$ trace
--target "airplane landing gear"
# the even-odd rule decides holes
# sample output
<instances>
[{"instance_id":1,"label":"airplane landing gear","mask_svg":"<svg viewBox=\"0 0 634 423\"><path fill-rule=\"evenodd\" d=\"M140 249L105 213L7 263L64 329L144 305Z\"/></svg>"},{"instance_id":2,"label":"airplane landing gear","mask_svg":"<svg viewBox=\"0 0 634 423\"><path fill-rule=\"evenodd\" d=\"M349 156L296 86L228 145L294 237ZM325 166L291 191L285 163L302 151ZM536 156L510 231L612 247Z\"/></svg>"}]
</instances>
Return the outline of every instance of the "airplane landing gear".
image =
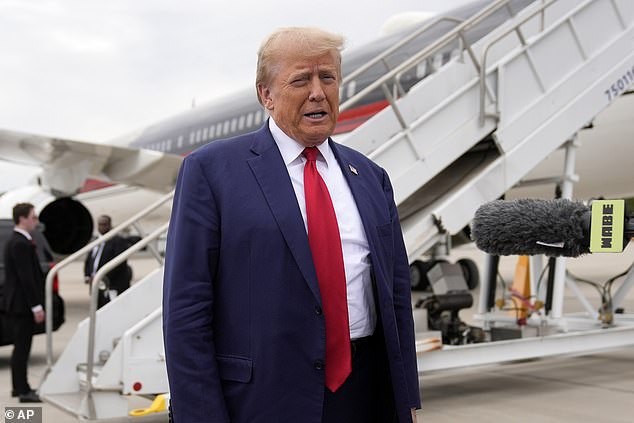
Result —
<instances>
[{"instance_id":1,"label":"airplane landing gear","mask_svg":"<svg viewBox=\"0 0 634 423\"><path fill-rule=\"evenodd\" d=\"M410 267L410 273L412 277L412 290L431 292L428 296L419 298L414 308L425 308L427 312L427 325L429 330L441 331L443 344L458 345L481 342L485 341L485 334L481 328L470 326L460 319L458 311L471 307L473 303L473 295L468 291L477 287L479 280L477 268L474 262L469 259L462 259L453 264L444 260L422 261L415 261Z\"/></svg>"}]
</instances>

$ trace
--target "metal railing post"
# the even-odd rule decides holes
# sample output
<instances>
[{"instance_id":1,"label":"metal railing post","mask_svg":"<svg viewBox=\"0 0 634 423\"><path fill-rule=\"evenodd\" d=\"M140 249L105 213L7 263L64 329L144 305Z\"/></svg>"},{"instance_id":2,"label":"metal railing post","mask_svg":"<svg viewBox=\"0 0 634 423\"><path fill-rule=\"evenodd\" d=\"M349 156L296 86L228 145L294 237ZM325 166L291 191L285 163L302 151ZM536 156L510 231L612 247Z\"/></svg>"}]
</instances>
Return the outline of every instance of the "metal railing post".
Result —
<instances>
[{"instance_id":1,"label":"metal railing post","mask_svg":"<svg viewBox=\"0 0 634 423\"><path fill-rule=\"evenodd\" d=\"M53 364L53 346L52 342L53 324L53 294L52 290L54 277L64 268L89 251L94 247L112 238L133 223L144 217L172 199L174 195L174 191L171 192L150 205L111 230L104 235L100 236L58 263L52 268L48 272L45 283L45 306L47 311L45 317L46 339L46 359L47 365L44 376L49 372Z\"/></svg>"},{"instance_id":2,"label":"metal railing post","mask_svg":"<svg viewBox=\"0 0 634 423\"><path fill-rule=\"evenodd\" d=\"M480 88L479 115L479 124L483 127L486 117L491 117L500 118L497 114L486 114L485 97L488 94L492 101L498 102L497 96L494 97L492 91L491 93L486 84L487 70L486 66L487 56L492 46L503 39L512 32L516 32L523 47L527 48L527 42L520 29L521 26L539 14L542 20L546 9L559 0L551 0L549 1L543 0L539 8L518 22L506 31L494 39L490 41L484 49L480 63L480 75L479 84ZM537 78L537 81L544 90L544 84L538 74L530 55L527 56L528 60ZM592 0L587 0L575 8L575 10L580 10L586 7L594 1ZM544 34L544 29L540 27L540 33Z\"/></svg>"}]
</instances>

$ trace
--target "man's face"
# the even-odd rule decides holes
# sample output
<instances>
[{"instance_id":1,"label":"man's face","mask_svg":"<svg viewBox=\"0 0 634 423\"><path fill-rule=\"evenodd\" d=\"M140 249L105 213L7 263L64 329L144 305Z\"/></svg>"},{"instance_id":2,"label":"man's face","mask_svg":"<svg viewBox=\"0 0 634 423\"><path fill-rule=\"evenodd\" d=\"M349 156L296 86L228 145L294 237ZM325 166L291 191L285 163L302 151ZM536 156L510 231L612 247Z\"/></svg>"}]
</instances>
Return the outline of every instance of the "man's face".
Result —
<instances>
[{"instance_id":1,"label":"man's face","mask_svg":"<svg viewBox=\"0 0 634 423\"><path fill-rule=\"evenodd\" d=\"M100 217L98 220L98 232L103 235L104 234L108 232L111 228L111 224L109 220L108 219L104 217Z\"/></svg>"},{"instance_id":2,"label":"man's face","mask_svg":"<svg viewBox=\"0 0 634 423\"><path fill-rule=\"evenodd\" d=\"M262 84L258 86L260 96L266 108L276 123L286 134L306 147L318 146L333 133L337 121L339 110L339 79L338 68L335 57L329 53L317 57L305 58L295 53L288 55L278 62L277 72L274 71L267 85Z\"/></svg>"},{"instance_id":3,"label":"man's face","mask_svg":"<svg viewBox=\"0 0 634 423\"><path fill-rule=\"evenodd\" d=\"M25 219L25 217L20 217L20 226L25 230L28 232L34 231L39 222L38 217L36 214L34 209L33 208L31 208L28 215Z\"/></svg>"}]
</instances>

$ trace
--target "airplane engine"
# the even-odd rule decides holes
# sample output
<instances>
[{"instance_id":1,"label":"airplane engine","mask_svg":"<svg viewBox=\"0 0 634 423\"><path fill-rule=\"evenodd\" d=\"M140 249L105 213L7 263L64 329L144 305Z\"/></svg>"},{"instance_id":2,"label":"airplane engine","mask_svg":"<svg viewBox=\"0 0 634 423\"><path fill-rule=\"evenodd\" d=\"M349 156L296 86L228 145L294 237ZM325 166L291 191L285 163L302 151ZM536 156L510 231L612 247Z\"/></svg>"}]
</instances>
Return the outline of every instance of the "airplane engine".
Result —
<instances>
[{"instance_id":1,"label":"airplane engine","mask_svg":"<svg viewBox=\"0 0 634 423\"><path fill-rule=\"evenodd\" d=\"M64 255L72 253L89 242L93 233L93 219L87 208L80 202L68 196L57 197L41 187L32 185L9 191L0 197L0 218L11 219L13 206L20 202L29 202L33 204L41 222L44 226L43 233L52 249L55 253Z\"/></svg>"}]
</instances>

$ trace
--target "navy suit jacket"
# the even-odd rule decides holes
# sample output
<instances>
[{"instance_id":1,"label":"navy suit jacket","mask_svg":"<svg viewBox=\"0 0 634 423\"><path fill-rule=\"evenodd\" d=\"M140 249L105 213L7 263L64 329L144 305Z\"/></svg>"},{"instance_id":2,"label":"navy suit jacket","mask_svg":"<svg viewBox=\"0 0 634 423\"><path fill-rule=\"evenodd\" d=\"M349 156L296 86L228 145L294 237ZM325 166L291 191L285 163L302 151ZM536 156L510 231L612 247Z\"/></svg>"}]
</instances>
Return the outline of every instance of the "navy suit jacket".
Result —
<instances>
[{"instance_id":1,"label":"navy suit jacket","mask_svg":"<svg viewBox=\"0 0 634 423\"><path fill-rule=\"evenodd\" d=\"M108 284L108 289L116 290L119 294L130 287L131 275L128 269L128 265L126 260L114 268L107 274ZM97 268L97 270L130 247L129 241L120 236L116 235L105 243ZM92 276L94 263L93 251L90 251L86 256L84 264L84 275L88 277Z\"/></svg>"},{"instance_id":2,"label":"navy suit jacket","mask_svg":"<svg viewBox=\"0 0 634 423\"><path fill-rule=\"evenodd\" d=\"M178 178L168 236L163 299L164 337L173 416L176 423L221 422L287 422L320 423L324 391L324 371L321 365L325 355L325 328L318 285L303 219L284 162L266 123L259 131L230 139L211 143L195 151L184 160ZM376 304L383 330L400 423L411 421L410 409L420 405L411 302L409 269L391 185L386 172L361 154L328 140L348 182L360 213L370 248L372 266L376 282ZM357 170L357 174L350 172L349 164Z\"/></svg>"},{"instance_id":3,"label":"navy suit jacket","mask_svg":"<svg viewBox=\"0 0 634 423\"><path fill-rule=\"evenodd\" d=\"M5 274L4 295L4 312L11 314L32 316L32 307L39 305L44 305L43 297L44 291L44 277L34 245L23 235L14 230L5 246L4 257Z\"/></svg>"}]
</instances>

